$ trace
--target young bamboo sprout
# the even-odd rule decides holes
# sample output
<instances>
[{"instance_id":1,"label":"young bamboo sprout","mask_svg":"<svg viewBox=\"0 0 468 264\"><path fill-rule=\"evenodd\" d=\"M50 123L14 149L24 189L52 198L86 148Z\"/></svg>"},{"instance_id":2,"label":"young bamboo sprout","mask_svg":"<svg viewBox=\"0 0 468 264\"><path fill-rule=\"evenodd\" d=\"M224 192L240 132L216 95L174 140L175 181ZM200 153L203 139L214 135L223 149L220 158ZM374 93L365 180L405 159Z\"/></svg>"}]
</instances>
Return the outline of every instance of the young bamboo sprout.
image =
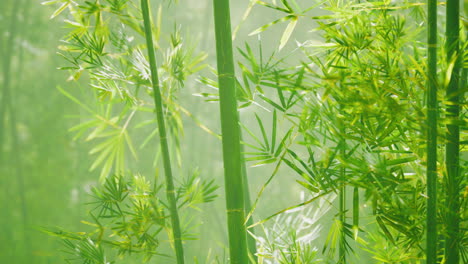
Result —
<instances>
[{"instance_id":1,"label":"young bamboo sprout","mask_svg":"<svg viewBox=\"0 0 468 264\"><path fill-rule=\"evenodd\" d=\"M145 34L150 65L151 73L151 78L153 89L153 94L157 120L159 131L159 136L164 168L166 183L166 192L170 210L172 227L174 244L177 262L179 264L184 264L184 257L181 233L180 223L177 208L170 158L165 124L165 120L162 106L162 102L155 56L152 32L151 27L151 22L149 12L148 0L141 0L141 6L144 22Z\"/></svg>"},{"instance_id":2,"label":"young bamboo sprout","mask_svg":"<svg viewBox=\"0 0 468 264\"><path fill-rule=\"evenodd\" d=\"M247 242L246 229L244 223L245 219L244 188L242 176L240 136L240 129L238 119L236 92L236 84L234 70L231 31L229 0L213 0L214 9L215 31L220 102L223 154L226 201L228 224L229 237L230 259L231 264L248 264Z\"/></svg>"},{"instance_id":3,"label":"young bamboo sprout","mask_svg":"<svg viewBox=\"0 0 468 264\"><path fill-rule=\"evenodd\" d=\"M446 205L447 214L446 219L447 237L446 235L445 255L446 263L459 263L459 245L460 241L458 237L460 229L460 192L459 194L461 180L460 175L459 161L460 153L460 135L459 126L456 121L460 119L460 93L459 89L460 71L460 54L459 42L460 38L459 33L460 26L459 21L460 16L459 12L459 0L447 0L446 16L447 62L454 63L446 93L446 98L448 102L446 112L446 116L451 122L447 125L446 146L447 192Z\"/></svg>"},{"instance_id":4,"label":"young bamboo sprout","mask_svg":"<svg viewBox=\"0 0 468 264\"><path fill-rule=\"evenodd\" d=\"M427 81L427 137L427 193L428 197L427 202L427 215L426 219L427 227L426 258L427 264L435 264L437 260L437 209L437 153L437 68L437 1L433 0L428 0L428 58Z\"/></svg>"}]
</instances>

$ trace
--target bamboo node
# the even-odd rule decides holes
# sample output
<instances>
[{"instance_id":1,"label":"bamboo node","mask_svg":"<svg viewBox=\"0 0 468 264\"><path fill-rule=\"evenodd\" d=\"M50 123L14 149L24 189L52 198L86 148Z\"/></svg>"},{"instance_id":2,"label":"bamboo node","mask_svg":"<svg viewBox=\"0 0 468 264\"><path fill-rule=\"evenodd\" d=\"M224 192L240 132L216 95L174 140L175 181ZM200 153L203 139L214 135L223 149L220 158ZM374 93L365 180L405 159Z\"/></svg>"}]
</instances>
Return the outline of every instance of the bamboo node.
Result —
<instances>
[{"instance_id":1,"label":"bamboo node","mask_svg":"<svg viewBox=\"0 0 468 264\"><path fill-rule=\"evenodd\" d=\"M229 77L234 78L234 74L230 73L224 73L222 74L218 74L218 76L219 78L224 77Z\"/></svg>"},{"instance_id":2,"label":"bamboo node","mask_svg":"<svg viewBox=\"0 0 468 264\"><path fill-rule=\"evenodd\" d=\"M241 209L227 209L226 212L228 213L239 212L243 212L243 210Z\"/></svg>"}]
</instances>

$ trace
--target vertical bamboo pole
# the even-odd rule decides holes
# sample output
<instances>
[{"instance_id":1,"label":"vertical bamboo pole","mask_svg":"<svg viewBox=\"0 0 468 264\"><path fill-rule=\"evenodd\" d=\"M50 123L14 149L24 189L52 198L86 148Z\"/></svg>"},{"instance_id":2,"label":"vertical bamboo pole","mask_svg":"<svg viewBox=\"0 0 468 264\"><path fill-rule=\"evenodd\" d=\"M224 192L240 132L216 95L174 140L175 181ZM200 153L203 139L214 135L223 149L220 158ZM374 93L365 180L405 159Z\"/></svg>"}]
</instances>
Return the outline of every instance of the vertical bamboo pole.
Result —
<instances>
[{"instance_id":1,"label":"vertical bamboo pole","mask_svg":"<svg viewBox=\"0 0 468 264\"><path fill-rule=\"evenodd\" d=\"M245 218L244 189L242 174L240 132L239 119L237 110L236 87L233 58L229 0L213 0L214 10L215 32L219 88L223 154L226 201L229 237L230 259L231 264L248 264L247 242L246 228L244 224Z\"/></svg>"},{"instance_id":2,"label":"vertical bamboo pole","mask_svg":"<svg viewBox=\"0 0 468 264\"><path fill-rule=\"evenodd\" d=\"M340 179L339 202L339 214L341 226L340 233L339 257L338 264L346 264L346 234L345 230L346 220L346 186L345 182L346 172L344 165L341 165L340 172ZM345 139L343 138L341 142L341 150L340 150L343 160L345 155ZM342 126L341 129L342 133L344 133L344 129Z\"/></svg>"},{"instance_id":3,"label":"vertical bamboo pole","mask_svg":"<svg viewBox=\"0 0 468 264\"><path fill-rule=\"evenodd\" d=\"M460 96L459 91L460 69L460 61L459 34L460 26L459 21L460 17L459 10L460 3L459 0L447 0L446 17L447 61L451 62L454 61L454 65L446 92L446 98L448 102L446 109L446 116L449 121L446 134L447 141L446 145L447 191L446 208L447 212L446 217L446 223L447 232L445 250L446 263L455 264L459 264L459 240L460 208L460 173L459 166L460 144L460 138L459 125L455 122L459 120L460 110Z\"/></svg>"},{"instance_id":4,"label":"vertical bamboo pole","mask_svg":"<svg viewBox=\"0 0 468 264\"><path fill-rule=\"evenodd\" d=\"M341 188L340 186L339 197L339 201L340 219L341 225L340 236L339 255L339 259L338 263L341 264L346 264L346 235L345 230L346 218L345 214L346 208L346 187L343 182ZM344 171L344 169L341 170Z\"/></svg>"},{"instance_id":5,"label":"vertical bamboo pole","mask_svg":"<svg viewBox=\"0 0 468 264\"><path fill-rule=\"evenodd\" d=\"M16 125L16 110L14 107L14 96L12 90L12 82L13 56L17 53L17 48L15 45L15 40L21 29L18 29L19 21L19 15L24 4L24 0L18 0L13 3L10 16L9 34L4 52L3 71L3 79L2 96L0 104L0 165L3 161L3 147L5 143L4 136L7 132L5 127L7 126L6 121L8 120L8 125L10 129L11 143L12 150L10 154L12 158L11 166L15 171L12 175L17 182L18 186L18 190L17 195L19 196L20 204L22 226L23 246L24 253L23 255L25 261L30 255L30 242L28 236L27 225L28 221L27 206L22 169L20 162L20 151L17 134ZM21 72L21 67L18 70L19 75ZM19 60L20 66L22 61Z\"/></svg>"},{"instance_id":6,"label":"vertical bamboo pole","mask_svg":"<svg viewBox=\"0 0 468 264\"><path fill-rule=\"evenodd\" d=\"M426 222L427 226L426 253L426 264L436 264L437 260L437 174L437 89L437 0L428 0L428 36L427 34L428 47L427 91L427 173L427 211Z\"/></svg>"},{"instance_id":7,"label":"vertical bamboo pole","mask_svg":"<svg viewBox=\"0 0 468 264\"><path fill-rule=\"evenodd\" d=\"M22 0L15 0L11 11L9 35L8 39L7 39L5 55L3 59L3 83L0 106L0 165L3 160L3 149L4 143L5 123L7 111L7 106L11 96L10 94L11 84L11 67L13 55L15 52L14 41L16 37L17 30L16 25L17 27L18 12L22 4Z\"/></svg>"},{"instance_id":8,"label":"vertical bamboo pole","mask_svg":"<svg viewBox=\"0 0 468 264\"><path fill-rule=\"evenodd\" d=\"M170 156L168 146L168 140L165 125L165 119L163 111L159 80L155 55L154 48L152 31L148 0L141 0L141 6L144 23L145 34L150 65L153 90L153 94L157 120L159 131L159 137L166 182L166 193L169 204L174 244L177 262L179 264L184 264L184 256L181 233L180 223L175 196L175 192L173 180Z\"/></svg>"},{"instance_id":9,"label":"vertical bamboo pole","mask_svg":"<svg viewBox=\"0 0 468 264\"><path fill-rule=\"evenodd\" d=\"M25 175L23 172L23 166L21 157L22 155L22 148L18 138L18 132L17 128L19 111L21 108L17 107L17 96L21 92L17 92L22 88L22 79L24 65L23 61L24 57L24 48L19 45L18 50L17 80L15 85L16 89L12 89L10 93L10 99L8 102L8 108L10 125L12 147L12 151L11 155L13 159L12 163L15 167L16 173L15 177L18 185L18 194L20 197L20 204L23 228L24 252L23 257L27 260L32 256L31 247L31 241L29 238L30 230L28 230L29 217L28 210L28 202L26 196L27 188L25 182ZM30 0L21 0L21 6L20 11L23 15L23 19L22 23L18 23L20 27L18 31L22 38L26 38L29 24L31 5Z\"/></svg>"},{"instance_id":10,"label":"vertical bamboo pole","mask_svg":"<svg viewBox=\"0 0 468 264\"><path fill-rule=\"evenodd\" d=\"M340 164L340 175L339 180L340 186L338 195L339 201L339 209L340 229L340 233L338 259L338 264L346 264L346 231L345 233L346 223L346 169L344 164ZM346 131L344 123L341 119L338 119L338 126L340 133L340 140L338 144L339 154L344 161L346 154L346 141L345 137ZM340 102L339 111L340 115L343 111L343 106Z\"/></svg>"}]
</instances>

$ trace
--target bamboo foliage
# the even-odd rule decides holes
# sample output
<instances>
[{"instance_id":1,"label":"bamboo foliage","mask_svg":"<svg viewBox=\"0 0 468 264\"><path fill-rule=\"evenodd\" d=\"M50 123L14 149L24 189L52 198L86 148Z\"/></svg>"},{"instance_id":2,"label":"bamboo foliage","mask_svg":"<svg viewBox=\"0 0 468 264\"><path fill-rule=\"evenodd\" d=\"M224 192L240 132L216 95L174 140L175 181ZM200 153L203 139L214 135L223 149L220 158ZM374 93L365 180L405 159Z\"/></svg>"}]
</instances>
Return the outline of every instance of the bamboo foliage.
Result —
<instances>
[{"instance_id":1,"label":"bamboo foliage","mask_svg":"<svg viewBox=\"0 0 468 264\"><path fill-rule=\"evenodd\" d=\"M446 98L447 102L446 111L446 117L449 121L446 128L446 147L445 160L447 172L447 180L445 185L447 186L446 209L446 216L445 228L446 226L445 257L446 263L459 263L460 259L460 239L459 235L460 229L460 186L461 182L460 165L460 130L458 121L460 117L460 100L463 94L460 90L461 59L460 52L460 4L459 0L448 0L446 10L446 39L447 61L453 66L446 92Z\"/></svg>"},{"instance_id":2,"label":"bamboo foliage","mask_svg":"<svg viewBox=\"0 0 468 264\"><path fill-rule=\"evenodd\" d=\"M244 186L242 175L240 133L239 119L237 110L236 83L233 58L229 0L213 0L214 9L215 31L219 89L219 95L221 118L222 141L224 168L224 174L226 198L226 206L228 222L230 260L230 264L244 264L248 263L248 256L246 228L244 224L245 219Z\"/></svg>"},{"instance_id":3,"label":"bamboo foliage","mask_svg":"<svg viewBox=\"0 0 468 264\"><path fill-rule=\"evenodd\" d=\"M181 117L182 113L193 119L191 114L176 102L178 93L184 86L187 77L203 68L204 53L193 54L193 47L185 44L178 28L173 32L167 42L160 41L162 9L159 10L156 28L152 26L148 1L136 1L136 5L130 1L105 1L87 2L83 4L66 0L43 2L44 6L59 4L52 18L68 12L71 18L65 22L73 25L63 41L60 54L67 62L65 69L72 73L68 81L78 81L84 72L89 74L89 83L93 91L92 102L88 102L72 91L58 87L60 92L83 109L88 116L88 120L69 129L77 134L75 139L87 134L86 141L98 142L88 153L97 155L90 170L102 166L100 179L106 192L102 197L102 208L97 215L91 214L96 226L100 227L100 221L107 221L106 226L120 230L108 236L84 232L74 236L53 232L48 232L63 238L71 248L81 247L79 240L88 240L92 244L98 244L107 239L118 241L103 245L101 257L106 249L117 250L122 257L127 253L139 253L147 261L160 254L157 249L162 240L159 236L166 232L170 243L175 249L176 263L184 263L183 238L194 238L192 234L182 233L178 210L189 208L197 209L197 204L212 201L216 195L212 193L218 188L211 182L201 180L196 172L178 188L173 183L168 137L175 139L171 147L180 152L180 140L183 128ZM131 173L125 163L127 159L124 152L128 149L136 161L138 153L158 134L161 147L151 151L157 161L161 156L166 178L166 202L159 203L158 191L161 186L156 179L153 188L149 188L145 177L137 175L134 180L144 185L142 193L136 192L142 200L115 199L128 194L126 189L115 189L116 185L128 180L123 176ZM157 123L157 127L145 135L139 149L135 148L132 139L136 129ZM160 50L165 43L169 47L161 54L163 58L158 68L155 58L155 45ZM137 36L146 40L146 47L134 41ZM193 223L189 221L183 223L185 230L193 228ZM132 124L141 117L145 118L138 125ZM145 47L148 51L149 63L144 53ZM115 211L114 204L125 209ZM156 113L156 121L153 115L147 113ZM128 187L133 188L133 184L129 182ZM145 25L140 25L142 17ZM127 220L131 216L135 221ZM81 254L78 259L85 259Z\"/></svg>"},{"instance_id":4,"label":"bamboo foliage","mask_svg":"<svg viewBox=\"0 0 468 264\"><path fill-rule=\"evenodd\" d=\"M244 49L239 48L240 60L234 61L229 0L213 0L214 12L218 82L202 77L201 83L218 89L219 94L204 93L209 101L220 101L223 160L230 264L255 262L256 249L251 237L258 238L258 263L358 263L361 248L369 253L369 257L387 263L438 263L438 253L445 249L445 264L460 263L461 204L460 187L463 178L459 168L460 80L459 37L453 29L458 27L455 1L450 1L447 10L447 44L450 79L447 95L447 147L446 152L447 184L446 209L438 206L437 193L443 189L438 187L438 130L442 126L438 119L437 46L437 0L428 0L428 4L407 2L403 5L394 1L328 1L307 7L293 0L251 1L247 14L257 5L282 14L280 19L267 23L251 33L261 34L284 23L285 29L271 55L263 56L261 43L258 57L247 42ZM160 185L155 184L155 188L136 188L115 175L107 179L105 187L116 192L98 192L102 210L116 215L98 215L98 220L109 217L107 226L115 229L134 212L115 208L122 205L142 210L139 216L110 236L98 237L99 231L79 235L64 232L65 238L79 242L69 244L71 252L97 244L96 250L115 248L126 253L148 253L147 260L160 253L155 251L160 240L147 229L126 235L126 227L143 223L156 229L167 230L179 264L185 262L182 230L178 210L198 194L181 195L184 191L196 189L195 179L177 189L173 181L170 147L180 148L179 119L170 119L173 112L182 111L171 98L172 83L165 83L165 66L179 73L184 72L170 63L157 66L154 49L162 49L159 40L159 24L152 29L149 0L140 0L144 28L130 11L116 19L145 38L149 61L141 53L144 48L136 43L124 48L101 48L100 37L106 42L115 37L104 30L84 33L70 39L72 56L79 41L87 44L74 70L89 66L94 85L115 72L102 73L116 57L132 74L122 82L131 89L119 89L118 85L110 92L99 87L100 100L112 97L112 93L121 95L127 102L124 112L114 119L112 111L119 111L107 105L106 115L92 113L102 131L116 128L123 141L117 149L125 149L129 136L126 129L134 113L145 107L148 113L155 109L158 129L144 140L145 144L158 134L166 181L167 205L155 196ZM299 187L310 193L309 197L253 224L252 216L261 197L278 174L293 174ZM268 220L288 218L276 226L283 227L289 223L290 216L303 210L308 229L317 224L310 232L293 232L276 246L272 237L257 234L247 238L247 227L266 226ZM327 204L338 209L322 249L308 247L307 243L321 236L318 219L305 212L304 207L335 193L338 199ZM111 21L106 12L133 8L130 1L88 1L82 6L67 0L58 0L91 16L88 21L99 23L96 29ZM254 162L253 166L274 166L274 170L250 205L245 161ZM312 31L320 34L319 41L311 38L301 43L297 40L297 49L282 58L306 19L319 26ZM252 115L258 125L257 132L250 130L249 122L240 125L239 108L247 109L246 116L257 106L266 113ZM101 153L92 168L105 163L106 172L111 171L112 163L103 162L113 151L99 145L90 152ZM140 87L149 88L155 106L137 95ZM319 5L330 14L324 16L307 13ZM145 235L152 243L132 243L133 238ZM427 6L427 28L419 27L416 22L426 15ZM211 200L212 182L201 187ZM152 218L153 214L170 219L172 224ZM439 219L447 220L443 225L446 234L438 230ZM235 74L235 61L240 68L239 80ZM297 53L301 59L296 65L291 64ZM69 93L62 91L68 98L79 101ZM240 128L248 133L244 142ZM441 235L446 235L444 247L440 241ZM125 166L114 165L120 173ZM110 198L117 199L110 206ZM261 119L269 113L271 118ZM140 203L150 208L140 208ZM138 203L130 204L136 198Z\"/></svg>"},{"instance_id":5,"label":"bamboo foliage","mask_svg":"<svg viewBox=\"0 0 468 264\"><path fill-rule=\"evenodd\" d=\"M420 254L425 219L424 214L426 200L409 194L421 192L424 187L417 178L424 172L419 164L425 154L420 148L422 144L420 124L424 119L423 91L426 72L422 69L419 43L413 43L420 31L411 29L412 17L405 14L418 13L422 10L418 4L403 6L381 2L329 1L325 5L332 15L310 17L320 25L317 31L322 32L323 41L309 40L298 44L300 48L310 60L297 66L294 70L279 67L269 72L258 71L255 67L259 62L252 62L253 68L250 72L243 70L252 81L251 86L261 84L263 89L278 90L278 98L268 97L268 92L258 89L251 97L261 99L267 105L282 113L296 124L304 140L288 148L288 153L281 160L261 152L252 152L256 164L284 163L304 179L298 182L312 192L329 191L342 192L338 201L340 208L340 218L332 227L325 246L332 252L339 247L340 262L346 253L346 236L353 237L358 244L361 239L357 236L359 229L359 204L353 204L354 237L345 221L344 213L346 209L343 185L354 187L354 202L359 203L359 188L365 192L365 201L371 203L377 227L386 237L383 241L386 248L394 248L394 253L385 255L369 245L367 249L380 259L391 263L405 260L404 254ZM271 4L263 1L257 4L289 15L290 5L299 10L311 10L306 7L298 7L294 1L278 1ZM335 149L329 146L340 145L340 135L344 135L347 153L340 153L339 146ZM264 31L272 25L283 21L279 20L265 25L254 33ZM344 121L347 133L340 132L339 121ZM414 45L414 53L408 52L404 46ZM303 113L294 113L294 107L303 109ZM306 15L300 17L298 24L307 19ZM261 150L260 146L256 145L251 148ZM286 27L293 32L296 27ZM400 208L412 208L404 212ZM322 80L316 86L317 79ZM295 36L289 32L287 36Z\"/></svg>"},{"instance_id":6,"label":"bamboo foliage","mask_svg":"<svg viewBox=\"0 0 468 264\"><path fill-rule=\"evenodd\" d=\"M151 21L149 11L148 0L141 0L141 8L144 21L145 36L146 40L151 73L151 77L156 114L159 131L159 138L161 147L166 183L166 193L169 203L170 214L172 225L173 237L177 263L182 264L184 263L184 256L180 223L177 207L170 157L168 145L168 137L166 133L165 119L163 111L160 87L154 49Z\"/></svg>"}]
</instances>

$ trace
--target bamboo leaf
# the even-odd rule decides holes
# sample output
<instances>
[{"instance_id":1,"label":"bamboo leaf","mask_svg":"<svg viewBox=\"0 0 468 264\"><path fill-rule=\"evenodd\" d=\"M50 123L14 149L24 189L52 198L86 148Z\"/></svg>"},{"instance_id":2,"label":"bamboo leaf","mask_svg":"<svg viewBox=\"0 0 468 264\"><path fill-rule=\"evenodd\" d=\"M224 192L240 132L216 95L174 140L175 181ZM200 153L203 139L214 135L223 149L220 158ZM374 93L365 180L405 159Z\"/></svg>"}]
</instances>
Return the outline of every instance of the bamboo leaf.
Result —
<instances>
[{"instance_id":1,"label":"bamboo leaf","mask_svg":"<svg viewBox=\"0 0 468 264\"><path fill-rule=\"evenodd\" d=\"M288 207L271 215L268 217L254 224L247 227L249 229L250 229L256 226L264 223L277 216L278 215L290 210L293 210L300 207L304 206L313 202L320 198L329 193L330 192L323 192L318 194L312 198L306 201L293 206Z\"/></svg>"},{"instance_id":2,"label":"bamboo leaf","mask_svg":"<svg viewBox=\"0 0 468 264\"><path fill-rule=\"evenodd\" d=\"M283 137L274 154L275 157L278 157L280 154L282 150L286 148L286 142L289 138L291 135L293 131L294 127L291 127L288 131Z\"/></svg>"},{"instance_id":3,"label":"bamboo leaf","mask_svg":"<svg viewBox=\"0 0 468 264\"><path fill-rule=\"evenodd\" d=\"M307 182L302 181L298 180L295 181L307 189L315 193L318 193L320 190L316 187Z\"/></svg>"},{"instance_id":4,"label":"bamboo leaf","mask_svg":"<svg viewBox=\"0 0 468 264\"><path fill-rule=\"evenodd\" d=\"M291 13L291 10L285 9L275 5L272 5L263 1L257 0L257 3L266 7L279 11L286 13Z\"/></svg>"},{"instance_id":5,"label":"bamboo leaf","mask_svg":"<svg viewBox=\"0 0 468 264\"><path fill-rule=\"evenodd\" d=\"M285 6L289 13L293 13L294 12L290 5L289 4L287 0L281 0L282 4ZM297 7L297 3L295 3L296 5ZM291 0L293 1L295 0Z\"/></svg>"},{"instance_id":6,"label":"bamboo leaf","mask_svg":"<svg viewBox=\"0 0 468 264\"><path fill-rule=\"evenodd\" d=\"M278 23L282 22L287 21L296 17L297 16L292 15L288 15L288 16L283 17L274 21L259 28L250 33L249 36L255 35L260 33L264 31L270 27Z\"/></svg>"},{"instance_id":7,"label":"bamboo leaf","mask_svg":"<svg viewBox=\"0 0 468 264\"><path fill-rule=\"evenodd\" d=\"M276 108L273 112L272 122L272 126L271 143L271 147L272 151L275 151L276 144L276 140L277 122L277 117Z\"/></svg>"},{"instance_id":8,"label":"bamboo leaf","mask_svg":"<svg viewBox=\"0 0 468 264\"><path fill-rule=\"evenodd\" d=\"M258 148L262 149L262 151L263 151L267 150L266 146L262 143L260 139L256 136L255 135L251 130L246 127L248 126L246 126L241 123L239 124L255 141L261 146L259 147L255 147Z\"/></svg>"},{"instance_id":9,"label":"bamboo leaf","mask_svg":"<svg viewBox=\"0 0 468 264\"><path fill-rule=\"evenodd\" d=\"M103 183L106 179L110 172L114 163L114 161L116 154L117 150L114 148L113 147L112 151L102 167L99 179L99 182Z\"/></svg>"},{"instance_id":10,"label":"bamboo leaf","mask_svg":"<svg viewBox=\"0 0 468 264\"><path fill-rule=\"evenodd\" d=\"M250 0L250 2L246 10L243 15L241 20L238 25L234 28L232 36L232 40L235 40L237 33L241 26L247 19L251 12L251 11L255 5L258 1L259 0Z\"/></svg>"},{"instance_id":11,"label":"bamboo leaf","mask_svg":"<svg viewBox=\"0 0 468 264\"><path fill-rule=\"evenodd\" d=\"M379 216L377 216L376 219L379 226L385 234L388 239L394 244L395 244L395 241L392 235L389 230L388 230L381 217Z\"/></svg>"},{"instance_id":12,"label":"bamboo leaf","mask_svg":"<svg viewBox=\"0 0 468 264\"><path fill-rule=\"evenodd\" d=\"M97 145L89 151L90 156L91 155L102 151L107 148L113 143L114 143L115 139L113 138L109 138L109 139Z\"/></svg>"},{"instance_id":13,"label":"bamboo leaf","mask_svg":"<svg viewBox=\"0 0 468 264\"><path fill-rule=\"evenodd\" d=\"M405 157L397 159L387 160L385 165L392 166L398 165L411 162L416 160L419 158L416 156L407 156L409 157Z\"/></svg>"},{"instance_id":14,"label":"bamboo leaf","mask_svg":"<svg viewBox=\"0 0 468 264\"><path fill-rule=\"evenodd\" d=\"M298 21L298 17L295 16L291 18L291 20L283 33L283 34L280 41L279 50L280 50L285 46L289 39L296 26Z\"/></svg>"},{"instance_id":15,"label":"bamboo leaf","mask_svg":"<svg viewBox=\"0 0 468 264\"><path fill-rule=\"evenodd\" d=\"M287 159L283 159L284 162L292 169L297 172L300 176L307 175L306 173L299 168L292 162Z\"/></svg>"},{"instance_id":16,"label":"bamboo leaf","mask_svg":"<svg viewBox=\"0 0 468 264\"><path fill-rule=\"evenodd\" d=\"M136 152L132 141L130 137L127 132L126 130L124 133L124 134L126 141L131 153L136 160L137 158L137 152Z\"/></svg>"},{"instance_id":17,"label":"bamboo leaf","mask_svg":"<svg viewBox=\"0 0 468 264\"><path fill-rule=\"evenodd\" d=\"M109 161L110 160L112 163L112 161L109 157L110 153L112 153L115 148L115 140L114 138L112 144L108 145L107 147L103 149L95 160L92 164L90 168L90 171L92 171L95 169L105 160Z\"/></svg>"},{"instance_id":18,"label":"bamboo leaf","mask_svg":"<svg viewBox=\"0 0 468 264\"><path fill-rule=\"evenodd\" d=\"M262 166L268 164L274 163L277 159L275 157L271 157L273 158L266 159L257 163L254 164L250 167L257 167Z\"/></svg>"},{"instance_id":19,"label":"bamboo leaf","mask_svg":"<svg viewBox=\"0 0 468 264\"><path fill-rule=\"evenodd\" d=\"M68 2L68 1L64 3L56 10L54 12L50 17L50 19L52 19L56 17L62 13L70 4L72 2Z\"/></svg>"},{"instance_id":20,"label":"bamboo leaf","mask_svg":"<svg viewBox=\"0 0 468 264\"><path fill-rule=\"evenodd\" d=\"M266 147L266 150L270 151L269 141L264 128L263 123L257 114L255 112L255 116L259 126L260 127L263 139L264 142Z\"/></svg>"},{"instance_id":21,"label":"bamboo leaf","mask_svg":"<svg viewBox=\"0 0 468 264\"><path fill-rule=\"evenodd\" d=\"M259 94L259 97L265 101L266 102L273 106L275 108L281 111L281 112L285 112L285 109L276 103L272 101L272 100L261 94Z\"/></svg>"}]
</instances>

